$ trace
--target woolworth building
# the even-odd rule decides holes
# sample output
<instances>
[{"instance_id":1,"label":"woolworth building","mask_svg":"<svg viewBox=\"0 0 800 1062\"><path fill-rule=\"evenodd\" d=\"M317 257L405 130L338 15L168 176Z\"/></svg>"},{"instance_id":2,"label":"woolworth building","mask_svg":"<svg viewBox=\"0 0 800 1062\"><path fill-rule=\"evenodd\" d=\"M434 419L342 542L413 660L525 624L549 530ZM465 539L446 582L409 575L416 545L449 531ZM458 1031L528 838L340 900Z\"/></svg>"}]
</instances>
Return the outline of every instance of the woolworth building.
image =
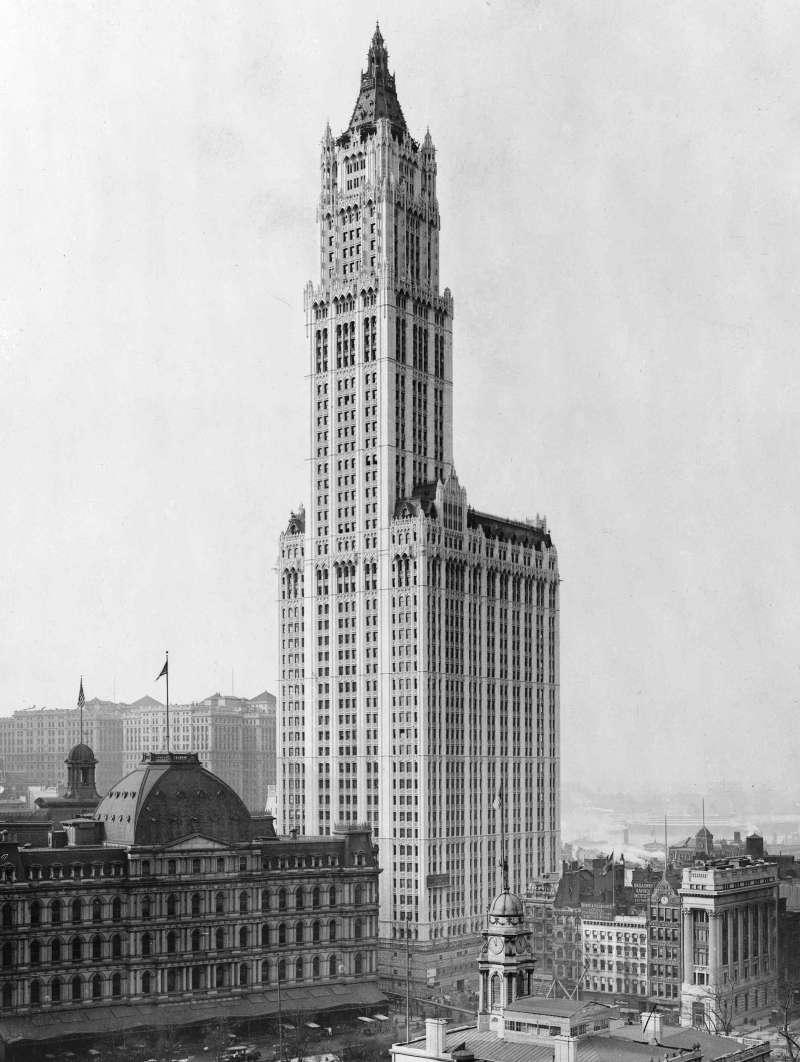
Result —
<instances>
[{"instance_id":1,"label":"woolworth building","mask_svg":"<svg viewBox=\"0 0 800 1062\"><path fill-rule=\"evenodd\" d=\"M440 288L436 150L429 131L420 143L407 128L381 31L375 28L352 117L340 136L325 128L320 157L319 280L305 289L310 424L307 506L292 515L280 541L281 670L278 755L279 830L328 835L338 822L364 822L373 828L381 867L379 921L381 970L387 987L405 980L405 935L413 941L413 979L461 987L474 976L474 957L485 912L497 889L501 828L506 835L510 879L514 888L559 866L559 582L557 553L544 522L492 516L471 507L453 468L453 297Z\"/></svg>"}]
</instances>

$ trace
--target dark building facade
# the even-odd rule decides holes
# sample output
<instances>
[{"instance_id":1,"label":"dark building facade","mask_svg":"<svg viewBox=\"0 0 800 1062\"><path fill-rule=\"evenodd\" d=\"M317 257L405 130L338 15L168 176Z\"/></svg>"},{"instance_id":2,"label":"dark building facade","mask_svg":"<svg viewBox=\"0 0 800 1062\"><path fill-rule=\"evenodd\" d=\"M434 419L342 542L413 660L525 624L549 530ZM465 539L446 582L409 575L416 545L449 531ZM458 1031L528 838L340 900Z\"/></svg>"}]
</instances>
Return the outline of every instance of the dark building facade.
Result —
<instances>
[{"instance_id":1,"label":"dark building facade","mask_svg":"<svg viewBox=\"0 0 800 1062\"><path fill-rule=\"evenodd\" d=\"M284 1005L314 1013L349 1006L366 1006L379 1002L376 967L378 869L369 829L349 822L325 837L279 838L270 817L253 818L236 793L219 778L202 767L196 754L146 753L139 767L115 784L92 815L52 824L45 847L24 846L6 836L0 842L0 1037L5 1044L147 1026L193 1024L215 1015L224 1001L226 1015L256 1017L277 1012L280 981Z\"/></svg>"}]
</instances>

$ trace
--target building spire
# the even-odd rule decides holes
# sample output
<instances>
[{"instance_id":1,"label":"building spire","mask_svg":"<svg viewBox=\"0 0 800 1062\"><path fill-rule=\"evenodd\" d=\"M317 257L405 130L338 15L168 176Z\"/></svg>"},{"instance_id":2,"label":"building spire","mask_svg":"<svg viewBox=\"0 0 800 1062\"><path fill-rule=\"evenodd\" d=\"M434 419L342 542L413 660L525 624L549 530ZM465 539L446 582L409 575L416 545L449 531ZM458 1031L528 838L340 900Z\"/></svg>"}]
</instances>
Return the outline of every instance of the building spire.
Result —
<instances>
[{"instance_id":1,"label":"building spire","mask_svg":"<svg viewBox=\"0 0 800 1062\"><path fill-rule=\"evenodd\" d=\"M380 118L388 118L395 133L401 135L408 131L397 96L394 76L389 73L388 53L377 21L367 56L367 70L361 74L360 92L349 125L349 132L360 130L365 126L374 126Z\"/></svg>"}]
</instances>

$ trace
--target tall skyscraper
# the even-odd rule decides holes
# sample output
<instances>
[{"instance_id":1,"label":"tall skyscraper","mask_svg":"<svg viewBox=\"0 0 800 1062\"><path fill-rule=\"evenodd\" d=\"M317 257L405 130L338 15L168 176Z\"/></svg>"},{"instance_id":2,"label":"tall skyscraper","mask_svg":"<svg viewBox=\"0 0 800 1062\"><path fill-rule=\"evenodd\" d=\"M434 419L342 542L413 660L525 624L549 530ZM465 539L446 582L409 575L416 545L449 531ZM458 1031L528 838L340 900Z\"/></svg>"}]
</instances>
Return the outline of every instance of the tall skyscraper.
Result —
<instances>
[{"instance_id":1,"label":"tall skyscraper","mask_svg":"<svg viewBox=\"0 0 800 1062\"><path fill-rule=\"evenodd\" d=\"M292 514L280 544L281 671L278 745L279 829L326 834L340 821L368 822L380 846L382 970L386 978L405 979L405 934L413 940L414 978L451 984L474 979L474 952L488 904L498 889L501 822L513 888L557 867L559 858L559 640L557 555L544 521L508 520L473 510L455 474L452 454L453 302L449 289L440 290L436 151L429 132L420 144L407 129L380 29L375 30L350 123L338 138L327 128L321 143L319 216L320 279L305 290L310 420L308 508Z\"/></svg>"}]
</instances>

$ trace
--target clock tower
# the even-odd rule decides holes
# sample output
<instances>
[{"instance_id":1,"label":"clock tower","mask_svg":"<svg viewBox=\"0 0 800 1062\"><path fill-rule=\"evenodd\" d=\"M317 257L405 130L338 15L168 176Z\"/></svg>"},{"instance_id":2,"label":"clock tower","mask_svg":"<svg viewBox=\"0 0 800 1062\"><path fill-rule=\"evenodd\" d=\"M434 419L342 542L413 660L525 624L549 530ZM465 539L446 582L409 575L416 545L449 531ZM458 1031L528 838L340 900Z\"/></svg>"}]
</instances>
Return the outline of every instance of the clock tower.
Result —
<instances>
[{"instance_id":1,"label":"clock tower","mask_svg":"<svg viewBox=\"0 0 800 1062\"><path fill-rule=\"evenodd\" d=\"M494 900L489 910L486 930L483 934L478 963L480 979L478 1019L479 1029L486 1030L501 1021L505 1007L521 996L529 995L534 967L530 932L525 922L523 901L520 897L510 892L506 880L504 889Z\"/></svg>"}]
</instances>

